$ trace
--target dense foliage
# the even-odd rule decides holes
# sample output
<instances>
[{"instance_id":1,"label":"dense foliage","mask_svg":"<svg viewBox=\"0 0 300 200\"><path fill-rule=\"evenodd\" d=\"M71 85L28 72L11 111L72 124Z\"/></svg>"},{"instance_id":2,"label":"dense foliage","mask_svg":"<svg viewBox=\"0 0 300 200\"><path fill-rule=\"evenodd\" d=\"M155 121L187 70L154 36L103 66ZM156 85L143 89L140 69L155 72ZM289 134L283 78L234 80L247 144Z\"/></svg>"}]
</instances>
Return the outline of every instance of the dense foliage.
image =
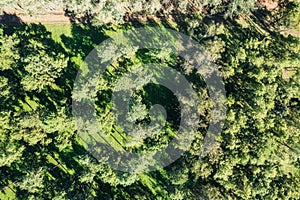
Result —
<instances>
[{"instance_id":1,"label":"dense foliage","mask_svg":"<svg viewBox=\"0 0 300 200\"><path fill-rule=\"evenodd\" d=\"M300 4L292 1L279 1L280 8L271 11L267 10L260 4L253 0L213 1L109 1L75 0L64 2L57 0L52 6L63 5L72 22L70 35L62 33L58 39L54 39L55 32L50 32L43 24L29 24L23 23L11 24L1 20L0 27L0 199L300 199L300 40L296 33L299 28ZM199 97L199 114L203 120L190 148L175 162L168 166L152 172L142 173L145 163L139 163L141 173L127 173L115 170L95 159L85 147L77 133L72 114L72 100L83 97L72 94L76 74L83 65L83 60L96 45L117 32L147 25L171 28L189 35L200 43L210 54L224 77L228 108L224 128L216 144L207 155L199 158L210 115L211 101L200 74L192 72L178 56L164 51L152 50L136 50L130 55L124 55L108 66L97 88L96 108L100 125L114 148L134 152L164 148L171 138L176 136L180 108L175 96L167 89L155 84L149 84L133 94L131 107L133 120L143 125L149 122L148 110L150 106L158 103L164 106L168 115L166 126L161 132L155 132L150 139L142 131L130 137L116 126L114 117L111 112L111 93L116 81L124 73L140 64L159 63L180 71L192 84ZM35 15L42 8L34 9L30 6L50 5L50 1L31 1L17 4L13 1L4 1L0 4L13 5ZM150 19L144 23L126 21L126 17L133 14L152 15ZM166 15L164 21L153 20L153 15L163 14L173 14L173 19ZM140 81L147 81L146 74ZM74 23L81 19L86 23Z\"/></svg>"}]
</instances>

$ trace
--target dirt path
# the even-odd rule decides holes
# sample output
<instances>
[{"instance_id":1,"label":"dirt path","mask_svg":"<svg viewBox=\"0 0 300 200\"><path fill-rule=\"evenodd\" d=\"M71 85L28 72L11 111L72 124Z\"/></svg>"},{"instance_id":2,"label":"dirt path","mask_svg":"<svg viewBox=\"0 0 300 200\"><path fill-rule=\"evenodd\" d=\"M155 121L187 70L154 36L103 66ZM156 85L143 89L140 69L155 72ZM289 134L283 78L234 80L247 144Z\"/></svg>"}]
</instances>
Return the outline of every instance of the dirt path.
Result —
<instances>
[{"instance_id":1,"label":"dirt path","mask_svg":"<svg viewBox=\"0 0 300 200\"><path fill-rule=\"evenodd\" d=\"M17 15L23 22L28 23L35 23L52 24L69 24L70 22L69 17L68 17L63 14L51 14L39 15L31 16L22 14L18 14L20 15Z\"/></svg>"},{"instance_id":2,"label":"dirt path","mask_svg":"<svg viewBox=\"0 0 300 200\"><path fill-rule=\"evenodd\" d=\"M52 24L70 24L70 20L69 17L65 16L65 14L63 10L58 10L54 12L50 13L31 15L24 13L18 10L9 9L5 9L4 13L6 13L4 15L0 16L1 19L6 21L8 23L13 23L17 21L21 21L27 23L33 23Z\"/></svg>"}]
</instances>

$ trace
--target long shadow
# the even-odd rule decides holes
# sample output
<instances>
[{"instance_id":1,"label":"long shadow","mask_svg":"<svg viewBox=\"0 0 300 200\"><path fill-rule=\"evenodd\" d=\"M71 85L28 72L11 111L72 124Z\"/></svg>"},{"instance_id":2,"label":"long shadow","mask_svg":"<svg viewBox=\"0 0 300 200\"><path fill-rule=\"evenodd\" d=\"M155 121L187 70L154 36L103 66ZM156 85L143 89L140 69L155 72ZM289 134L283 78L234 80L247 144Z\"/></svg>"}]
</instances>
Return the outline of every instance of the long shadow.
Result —
<instances>
[{"instance_id":1,"label":"long shadow","mask_svg":"<svg viewBox=\"0 0 300 200\"><path fill-rule=\"evenodd\" d=\"M8 83L11 88L12 96L4 105L1 101L1 110L15 111L17 113L22 116L29 111L24 110L22 104L27 104L26 97L38 104L37 110L46 116L50 113L55 112L60 107L65 106L64 98L68 98L70 104L72 87L76 72L76 68L70 61L64 70L62 75L57 79L55 83L61 90L54 89L49 86L40 92L34 91L26 91L21 83L22 78L27 74L22 59L33 53L29 47L31 42L41 43L45 51L49 56L53 56L52 52L60 53L68 57L69 55L61 45L53 40L49 31L41 24L27 24L23 22L15 15L4 14L0 18L0 28L3 29L4 37L13 35L21 41L15 47L19 54L21 59L17 60L13 68L7 70L1 71L1 76L8 78ZM13 163L11 167L1 167L1 174L6 174L6 179L0 182L3 184L9 184L8 179L12 181L17 181L33 167L37 167L42 166L53 170L48 171L57 179L44 183L48 186L45 190L49 191L55 188L59 191L58 186L62 186L71 185L70 177L64 173L57 167L53 168L53 164L49 163L45 157L34 157L34 155L39 154L41 149L35 146L29 146L25 143L23 144L26 148L23 155L26 159L16 163ZM80 155L81 150L76 147L72 155L65 153L59 153L62 160L70 169L75 168L80 171L80 167L74 160L74 154ZM50 145L48 146L43 146L43 151L49 151L60 152ZM15 195L22 197L27 198L26 192L18 189ZM77 47L87 53L87 45L82 47L79 44ZM76 37L79 41L80 35L75 32ZM88 36L88 31L84 33ZM68 191L67 187L64 191ZM100 40L95 40L96 42Z\"/></svg>"},{"instance_id":2,"label":"long shadow","mask_svg":"<svg viewBox=\"0 0 300 200\"><path fill-rule=\"evenodd\" d=\"M72 91L76 75L80 67L80 63L76 59L84 59L94 47L109 37L105 34L105 30L113 30L113 27L101 26L103 27L94 27L89 22L90 18L84 19L86 23L79 24L73 23L70 37L63 35L61 37L62 42L67 50L51 38L51 33L41 24L25 24L15 15L4 14L0 19L0 23L5 35L10 35L15 34L21 41L17 47L21 57L26 57L31 53L30 48L26 48L32 40L39 42L45 47L47 53L55 52L65 54L69 59L68 65L65 68L60 77L55 80L55 84L62 90L53 89L50 85L40 92L29 92L24 90L21 81L26 74L23 61L18 61L17 65L17 69L7 70L1 74L9 79L9 83L12 88L12 92L16 96L16 100L10 100L4 108L9 110L15 107L13 106L21 107L19 100L26 102L25 97L29 97L31 100L38 99L39 109L42 112L54 112L61 107L66 107L68 111L68 116L71 117ZM88 152L72 138L72 148L69 152L67 148L61 152L53 143L45 147L45 150L57 153L61 162L66 165L68 169L73 169L76 174L70 175L63 172L57 167L50 171L55 180L47 182L47 192L51 193L55 190L64 190L70 198L80 193L84 194L89 186L84 184L79 181L79 176L84 169L76 159ZM234 21L224 20L219 16L210 16L203 19L199 26L195 27L193 35L198 42L205 33L207 26L214 21L217 23L224 23L231 34L230 36L224 34L218 35L226 44L226 49L221 58L224 63L228 63L229 56L230 54L233 58L240 43L244 43L248 38L256 38L260 40L265 37L258 32L242 27ZM136 193L144 193L144 196L149 199L153 198L152 192L139 181L129 186L116 188L105 183L96 176L95 180L98 184L96 191L99 198L111 198L122 199L124 194L129 195ZM178 103L173 96L165 91L166 89L156 86L148 87L146 96L149 97L151 105L157 103L166 105L171 122L176 125L178 118L178 113L172 113L173 107L178 107ZM54 167L44 157L36 164L34 154L41 151L39 148L27 147L24 157L29 158L23 166L23 170L30 169L31 165L44 166L50 168ZM236 73L232 79L227 81L226 89L229 94L240 94L241 89L245 90L243 94L252 93L246 88L241 88L236 86L237 79L243 79L255 83L244 73ZM186 22L187 17L192 19L194 16L174 15L173 18L178 27L179 31L186 34L190 34L190 28ZM149 175L156 179L158 184L168 191L173 191L175 187L158 172L154 172ZM154 26L159 25L154 19L148 19L146 24L138 21L132 21L122 27L125 30L132 27ZM20 166L15 166L15 169L0 168L6 174L13 180L18 180L14 177L19 177L24 174L16 170ZM273 37L278 39L278 43L273 45L275 50L279 46L295 40L273 33ZM172 165L165 169L170 172L173 165L184 166L185 161L182 157ZM251 64L247 63L241 63L240 67L242 67L244 72L252 70ZM175 29L171 23L167 20L159 21L167 28ZM282 51L273 53L281 57L285 56L284 52L288 49L288 45L283 45L286 47ZM189 81L199 82L199 78L191 75L187 77ZM109 101L110 94L99 96L102 100ZM163 99L157 99L157 97L167 93ZM166 104L167 99L172 99L171 105ZM205 87L201 81L196 87ZM187 184L194 185L193 181L189 179ZM292 55L297 59L300 55ZM75 20L70 16L71 22ZM3 181L5 185L9 181Z\"/></svg>"},{"instance_id":3,"label":"long shadow","mask_svg":"<svg viewBox=\"0 0 300 200\"><path fill-rule=\"evenodd\" d=\"M24 24L20 18L16 15L14 14L10 14L5 12L4 11L2 15L0 15L0 23L1 25L10 26L17 26L24 25Z\"/></svg>"},{"instance_id":4,"label":"long shadow","mask_svg":"<svg viewBox=\"0 0 300 200\"><path fill-rule=\"evenodd\" d=\"M68 37L64 35L61 37L62 41L65 45L70 51L71 56L77 56L79 55L84 59L92 49L103 41L108 38L103 32L103 31L105 27L95 27L90 25L78 24L72 24L72 28L71 33L72 31L72 37Z\"/></svg>"},{"instance_id":5,"label":"long shadow","mask_svg":"<svg viewBox=\"0 0 300 200\"><path fill-rule=\"evenodd\" d=\"M19 18L15 15L4 14L1 17L0 23L3 30L5 36L14 35L20 41L15 48L17 49L21 59L17 60L15 64L15 68L3 71L3 75L9 79L9 82L12 89L15 101L11 101L10 104L15 104L9 106L11 107L16 106L21 108L23 107L19 104L20 100L26 103L25 97L28 96L32 99L36 96L39 100L39 104L48 108L55 111L55 107L51 99L57 100L56 101L59 105L62 95L57 92L50 87L41 92L29 91L24 90L21 81L23 77L27 74L26 70L24 68L24 63L22 59L33 53L31 48L30 47L31 42L41 43L46 54L53 57L52 52L59 53L66 55L64 48L58 43L54 41L51 37L51 33L47 31L44 25L40 24L26 24Z\"/></svg>"},{"instance_id":6,"label":"long shadow","mask_svg":"<svg viewBox=\"0 0 300 200\"><path fill-rule=\"evenodd\" d=\"M74 81L78 70L80 66L73 58L81 57L79 58L84 59L94 47L107 38L103 30L108 27L94 27L88 24L72 24L72 36L68 37L64 35L61 38L64 45L68 50L68 52L58 43L51 38L51 33L41 24L25 24L20 19L15 16L6 15L2 19L4 34L9 35L15 34L21 41L17 47L21 57L26 57L32 53L30 48L27 48L32 40L39 42L45 47L46 53L50 54L51 52L62 53L70 58L68 65L64 70L61 76L57 78L55 83L62 91L47 87L40 92L33 92L25 91L21 83L22 78L27 74L24 68L24 64L21 60L17 64L17 69L9 70L4 73L9 78L9 82L12 83L13 90L18 99L11 104L21 107L23 106L19 105L19 100L26 102L25 97L28 96L31 100L38 99L39 108L40 112L56 112L56 109L64 106L71 110L71 98ZM67 168L75 171L75 175L68 175L57 168L52 169L50 173L57 180L47 182L45 191L52 192L60 187L68 192L67 196L71 196L85 192L84 185L78 181L79 175L83 169L81 165L76 160L77 157L86 153L85 149L75 141L72 141L72 151L65 150L61 152L55 147L53 143L44 147L44 150L54 152L58 154L61 162L65 164ZM104 194L107 196L115 195L121 199L123 196L122 192L131 193L144 193L147 197L151 198L151 191L140 183L136 183L131 186L125 187L117 191L113 187L103 183L101 180L97 180L99 186L104 186L104 188L100 188L97 192L99 196ZM43 157L39 158L38 163L34 154L40 152L39 148L26 146L26 152L23 156L30 159L26 160L22 168L22 173L10 168L8 173L12 174L15 177L19 177L25 173L23 171L30 170L33 164L35 167L42 166L49 168L54 167ZM27 199L25 191L18 191L17 194ZM153 96L153 89L149 88L149 95L151 92L153 103L156 99ZM146 25L141 23L135 23L133 27L141 27ZM148 25L158 25L155 21L148 20ZM172 29L172 26L165 20L164 25ZM181 27L181 31L186 30L186 27ZM72 186L73 188L69 192L68 187ZM160 181L161 186L166 182ZM177 115L173 115L174 122ZM183 19L178 20L182 23ZM161 178L156 175L155 178ZM111 191L111 194L105 190ZM12 71L17 70L18 72Z\"/></svg>"}]
</instances>

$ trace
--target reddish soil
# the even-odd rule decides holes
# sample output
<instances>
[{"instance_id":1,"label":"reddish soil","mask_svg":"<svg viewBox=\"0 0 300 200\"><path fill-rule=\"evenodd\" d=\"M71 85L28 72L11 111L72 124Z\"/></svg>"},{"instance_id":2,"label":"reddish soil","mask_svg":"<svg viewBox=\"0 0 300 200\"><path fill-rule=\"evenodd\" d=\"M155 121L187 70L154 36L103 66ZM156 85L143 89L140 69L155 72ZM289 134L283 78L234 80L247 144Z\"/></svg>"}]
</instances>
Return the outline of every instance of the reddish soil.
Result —
<instances>
[{"instance_id":1,"label":"reddish soil","mask_svg":"<svg viewBox=\"0 0 300 200\"><path fill-rule=\"evenodd\" d=\"M265 8L269 10L273 10L277 8L278 8L278 2L274 2L271 0L260 0L260 3L265 6L267 7Z\"/></svg>"}]
</instances>

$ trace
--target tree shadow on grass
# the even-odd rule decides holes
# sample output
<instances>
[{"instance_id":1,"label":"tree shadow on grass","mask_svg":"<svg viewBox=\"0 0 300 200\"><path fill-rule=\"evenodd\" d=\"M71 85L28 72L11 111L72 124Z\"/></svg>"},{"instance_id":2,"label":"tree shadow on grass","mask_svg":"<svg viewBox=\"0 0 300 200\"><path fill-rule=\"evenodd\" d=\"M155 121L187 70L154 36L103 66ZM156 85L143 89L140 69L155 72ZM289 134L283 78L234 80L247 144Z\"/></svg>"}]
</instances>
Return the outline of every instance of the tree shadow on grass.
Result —
<instances>
[{"instance_id":1,"label":"tree shadow on grass","mask_svg":"<svg viewBox=\"0 0 300 200\"><path fill-rule=\"evenodd\" d=\"M46 30L45 26L41 24L25 24L15 15L10 15L6 14L0 18L0 25L3 30L4 36L9 36L13 35L21 41L15 47L20 55L21 59L17 60L13 67L7 70L1 71L1 76L8 78L8 82L13 96L5 106L1 104L1 111L3 106L4 110L14 111L22 116L30 111L24 109L23 104L28 104L27 100L35 101L38 105L37 108L33 108L29 105L32 110L37 110L47 117L47 114L55 112L61 107L65 106L65 99L69 100L71 106L71 93L77 70L71 62L68 63L60 77L55 80L55 83L59 89L48 86L41 91L26 91L23 87L21 81L26 74L23 59L24 58L33 53L28 47L31 41L39 42L47 54L53 56L52 51L56 54L60 53L68 57L69 55L61 45L53 40L50 32ZM42 166L48 168L52 168L54 164L50 164L47 160L34 157L35 153L40 153L40 149L31 147L26 144L23 145L27 148L23 156L28 160L22 160L18 165L23 162L21 170L13 164L14 167L7 168L6 172L7 174L5 181L0 181L4 184L8 185L8 178L12 181L17 181L21 178L24 171L29 171L33 167ZM68 167L73 168L80 169L78 165L74 159L74 155L66 154L61 156L61 162L68 163ZM70 177L64 177L64 176L57 166L52 172L54 176L59 177L59 180L54 185L64 185ZM26 197L26 192L18 190L16 195ZM87 51L87 45L83 47L79 45L75 47L85 52ZM55 150L49 146L43 146L43 151L50 151ZM72 154L80 154L81 150L75 149ZM52 187L44 189L49 192ZM31 161L39 160L39 162L31 162ZM48 184L53 185L53 181ZM64 189L68 192L68 187ZM86 37L83 41L87 41ZM69 185L73 184L69 181ZM85 32L86 36L89 33Z\"/></svg>"},{"instance_id":2,"label":"tree shadow on grass","mask_svg":"<svg viewBox=\"0 0 300 200\"><path fill-rule=\"evenodd\" d=\"M29 96L33 101L36 96L38 103L41 107L45 107L47 112L55 112L58 107L67 107L71 114L72 91L77 72L82 61L94 47L103 41L108 38L104 30L113 30L113 28L103 27L94 27L88 24L72 24L72 37L61 35L62 42L68 51L65 50L60 44L55 42L51 37L51 33L46 30L45 26L38 24L25 24L19 20L15 19L17 23L8 23L6 18L3 24L5 34L10 35L14 33L22 40L18 47L21 57L25 57L30 53L28 49L24 49L29 43L29 41L33 39L40 42L46 47L48 51L54 51L67 55L70 59L61 76L57 78L55 83L60 89L55 89L49 86L41 92L32 92L24 91L20 82L25 73L23 68L23 62L17 64L19 72L9 71L5 72L10 81L15 83L13 90L18 99L25 102L25 97ZM66 165L68 169L76 171L74 175L66 175L58 168L52 169L53 176L59 180L53 182L46 191L50 192L57 189L53 184L63 187L68 192L68 196L76 196L76 194L85 192L85 187L90 187L78 181L79 175L83 169L79 162L75 158L86 153L86 150L79 144L73 141L71 152L66 150L61 152L56 148L52 146L46 147L47 150L56 152L59 156L60 161ZM154 196L148 187L139 182L127 187L122 187L118 190L114 187L104 183L100 180L97 180L99 187L104 186L104 188L99 188L97 192L100 198L104 196L111 197L113 194L120 199L124 198L123 193L130 196L135 193L139 194L143 193L149 199ZM160 186L166 190L174 190L173 186L168 186L168 181L164 180L164 177L158 173L153 173L149 175L154 177ZM178 25L178 30L186 34L190 33L184 17L175 17L175 21ZM156 26L160 25L155 20L149 19L146 24L138 22L132 23L132 27ZM166 28L176 29L172 24L165 20L160 21ZM196 36L205 34L205 26L196 29ZM230 48L235 49L234 44L235 40L233 37L231 44ZM40 150L36 149L27 153L26 155L32 154ZM243 38L249 36L240 29L240 35L244 34ZM149 95L154 96L154 92L149 88ZM124 25L123 29L131 28L130 25ZM19 106L19 101L15 101L14 104ZM48 165L46 161L41 165ZM237 29L232 29L232 32L236 32ZM73 189L69 189L72 185ZM78 189L77 193L74 189ZM155 88L156 91L160 88Z\"/></svg>"},{"instance_id":3,"label":"tree shadow on grass","mask_svg":"<svg viewBox=\"0 0 300 200\"><path fill-rule=\"evenodd\" d=\"M50 108L50 110L55 110L55 107L51 99L55 99L57 103L60 103L61 98L62 94L57 94L58 92L49 87L43 91L39 92L33 91L26 91L20 81L25 77L27 73L25 69L25 64L23 60L31 54L37 53L32 51L30 47L32 41L41 43L43 45L43 49L48 55L53 56L52 52L64 54L66 55L65 51L61 45L53 40L51 36L51 33L47 31L44 25L40 24L26 24L21 21L21 19L14 15L4 15L1 24L4 34L8 36L13 35L20 41L15 47L20 55L20 59L16 60L12 69L5 70L2 75L6 76L9 80L13 93L15 101L11 101L11 107L16 106L22 108L20 104L20 100L26 103L25 97L27 96L31 99L38 97L40 106Z\"/></svg>"},{"instance_id":4,"label":"tree shadow on grass","mask_svg":"<svg viewBox=\"0 0 300 200\"><path fill-rule=\"evenodd\" d=\"M65 45L68 50L69 48L70 55L75 57L79 55L84 59L88 54L88 53L92 51L95 46L99 44L103 41L108 38L103 32L103 27L94 27L90 25L76 24L72 24L72 36L70 37L63 35L61 37L62 41Z\"/></svg>"}]
</instances>

